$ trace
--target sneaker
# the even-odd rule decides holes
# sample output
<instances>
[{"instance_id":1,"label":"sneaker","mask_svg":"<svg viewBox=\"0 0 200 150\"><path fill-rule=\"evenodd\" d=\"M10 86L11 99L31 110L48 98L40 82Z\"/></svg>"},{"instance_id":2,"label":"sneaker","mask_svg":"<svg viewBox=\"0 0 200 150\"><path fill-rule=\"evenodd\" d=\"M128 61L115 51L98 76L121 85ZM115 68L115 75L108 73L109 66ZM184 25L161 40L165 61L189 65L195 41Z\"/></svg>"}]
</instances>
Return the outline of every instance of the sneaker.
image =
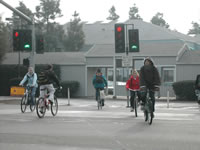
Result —
<instances>
[{"instance_id":1,"label":"sneaker","mask_svg":"<svg viewBox=\"0 0 200 150\"><path fill-rule=\"evenodd\" d=\"M134 112L134 108L132 108L131 107L130 112Z\"/></svg>"},{"instance_id":2,"label":"sneaker","mask_svg":"<svg viewBox=\"0 0 200 150\"><path fill-rule=\"evenodd\" d=\"M41 109L40 108L40 113L43 114L43 110Z\"/></svg>"},{"instance_id":3,"label":"sneaker","mask_svg":"<svg viewBox=\"0 0 200 150\"><path fill-rule=\"evenodd\" d=\"M49 99L49 104L52 105L54 103L50 100Z\"/></svg>"},{"instance_id":4,"label":"sneaker","mask_svg":"<svg viewBox=\"0 0 200 150\"><path fill-rule=\"evenodd\" d=\"M153 112L152 118L156 117L155 116Z\"/></svg>"},{"instance_id":5,"label":"sneaker","mask_svg":"<svg viewBox=\"0 0 200 150\"><path fill-rule=\"evenodd\" d=\"M143 112L144 108L144 105L145 104L141 105L141 109Z\"/></svg>"}]
</instances>

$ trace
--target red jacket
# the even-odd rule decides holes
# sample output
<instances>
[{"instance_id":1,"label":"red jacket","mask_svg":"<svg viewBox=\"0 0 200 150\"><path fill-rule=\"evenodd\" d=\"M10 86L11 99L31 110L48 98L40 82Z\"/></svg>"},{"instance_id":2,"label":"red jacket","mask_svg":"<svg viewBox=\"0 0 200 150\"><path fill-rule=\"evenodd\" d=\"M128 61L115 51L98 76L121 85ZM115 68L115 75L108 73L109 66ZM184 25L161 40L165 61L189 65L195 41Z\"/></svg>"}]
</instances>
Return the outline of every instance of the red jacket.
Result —
<instances>
[{"instance_id":1,"label":"red jacket","mask_svg":"<svg viewBox=\"0 0 200 150\"><path fill-rule=\"evenodd\" d=\"M140 89L139 77L138 75L135 79L133 76L132 74L131 77L129 79L128 81L127 79L126 86L127 89L138 90Z\"/></svg>"}]
</instances>

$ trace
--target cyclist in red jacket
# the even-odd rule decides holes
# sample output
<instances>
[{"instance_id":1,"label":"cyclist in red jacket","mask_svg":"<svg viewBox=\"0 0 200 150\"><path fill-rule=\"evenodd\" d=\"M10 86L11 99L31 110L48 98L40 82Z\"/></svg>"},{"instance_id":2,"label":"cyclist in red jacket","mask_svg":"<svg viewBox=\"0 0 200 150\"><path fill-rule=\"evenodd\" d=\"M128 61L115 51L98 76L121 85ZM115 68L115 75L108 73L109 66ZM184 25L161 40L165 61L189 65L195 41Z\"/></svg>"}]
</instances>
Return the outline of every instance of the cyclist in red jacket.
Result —
<instances>
[{"instance_id":1,"label":"cyclist in red jacket","mask_svg":"<svg viewBox=\"0 0 200 150\"><path fill-rule=\"evenodd\" d=\"M132 73L130 77L126 84L126 87L129 91L130 89L130 97L131 95L130 99L131 111L135 110L134 109L134 101L135 95L136 93L138 97L138 101L140 101L141 98L140 91L139 75L137 71L134 69L133 68Z\"/></svg>"}]
</instances>

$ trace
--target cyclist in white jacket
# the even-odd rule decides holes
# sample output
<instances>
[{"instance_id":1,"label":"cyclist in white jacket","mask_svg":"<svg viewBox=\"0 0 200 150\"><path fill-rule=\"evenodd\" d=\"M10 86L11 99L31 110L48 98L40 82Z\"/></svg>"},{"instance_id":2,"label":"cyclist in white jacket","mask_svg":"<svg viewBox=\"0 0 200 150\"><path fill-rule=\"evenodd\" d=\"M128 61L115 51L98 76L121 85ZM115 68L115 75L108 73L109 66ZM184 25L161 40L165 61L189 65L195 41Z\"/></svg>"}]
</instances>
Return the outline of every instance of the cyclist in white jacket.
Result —
<instances>
[{"instance_id":1,"label":"cyclist in white jacket","mask_svg":"<svg viewBox=\"0 0 200 150\"><path fill-rule=\"evenodd\" d=\"M21 81L19 85L22 86L23 86L26 81L27 81L27 87L28 85L31 89L32 87L31 98L31 104L34 105L35 105L35 100L34 102L36 90L38 86L37 81L37 75L34 71L33 67L29 67L28 69L28 73L24 76L23 80Z\"/></svg>"}]
</instances>

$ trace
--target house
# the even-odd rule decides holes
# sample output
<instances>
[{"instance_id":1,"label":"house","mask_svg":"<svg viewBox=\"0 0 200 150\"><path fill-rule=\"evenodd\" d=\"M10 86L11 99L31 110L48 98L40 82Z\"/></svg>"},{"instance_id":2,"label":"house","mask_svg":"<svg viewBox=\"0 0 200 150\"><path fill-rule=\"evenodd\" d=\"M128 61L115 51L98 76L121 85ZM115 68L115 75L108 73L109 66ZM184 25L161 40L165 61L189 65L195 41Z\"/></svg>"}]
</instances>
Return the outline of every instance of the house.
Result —
<instances>
[{"instance_id":1,"label":"house","mask_svg":"<svg viewBox=\"0 0 200 150\"><path fill-rule=\"evenodd\" d=\"M140 51L138 52L126 54L120 53L115 53L114 32L114 28L115 20L108 23L101 22L99 21L91 24L87 23L83 23L83 30L86 36L85 40L87 45L93 45L88 47L88 51L72 52L59 52L39 54L34 55L36 64L48 64L46 63L59 64L61 67L61 81L70 80L75 80L80 82L80 88L76 96L94 96L95 92L91 82L97 68L101 68L109 81L109 88L113 90L113 95L116 96L126 95L127 93L125 89L125 83L129 76L131 68L139 70L143 63L144 57L152 57L161 77L162 83L160 93L161 96L166 96L169 89L170 95L174 96L171 84L177 81L195 79L196 75L200 73L199 69L200 67L199 55L200 45L199 41L195 38L161 27L139 20L129 20L123 23L133 25L135 29L139 29L140 47ZM18 61L17 53L7 53L5 61L4 59L3 64L16 64ZM28 54L23 52L21 55L21 59L26 58Z\"/></svg>"}]
</instances>

